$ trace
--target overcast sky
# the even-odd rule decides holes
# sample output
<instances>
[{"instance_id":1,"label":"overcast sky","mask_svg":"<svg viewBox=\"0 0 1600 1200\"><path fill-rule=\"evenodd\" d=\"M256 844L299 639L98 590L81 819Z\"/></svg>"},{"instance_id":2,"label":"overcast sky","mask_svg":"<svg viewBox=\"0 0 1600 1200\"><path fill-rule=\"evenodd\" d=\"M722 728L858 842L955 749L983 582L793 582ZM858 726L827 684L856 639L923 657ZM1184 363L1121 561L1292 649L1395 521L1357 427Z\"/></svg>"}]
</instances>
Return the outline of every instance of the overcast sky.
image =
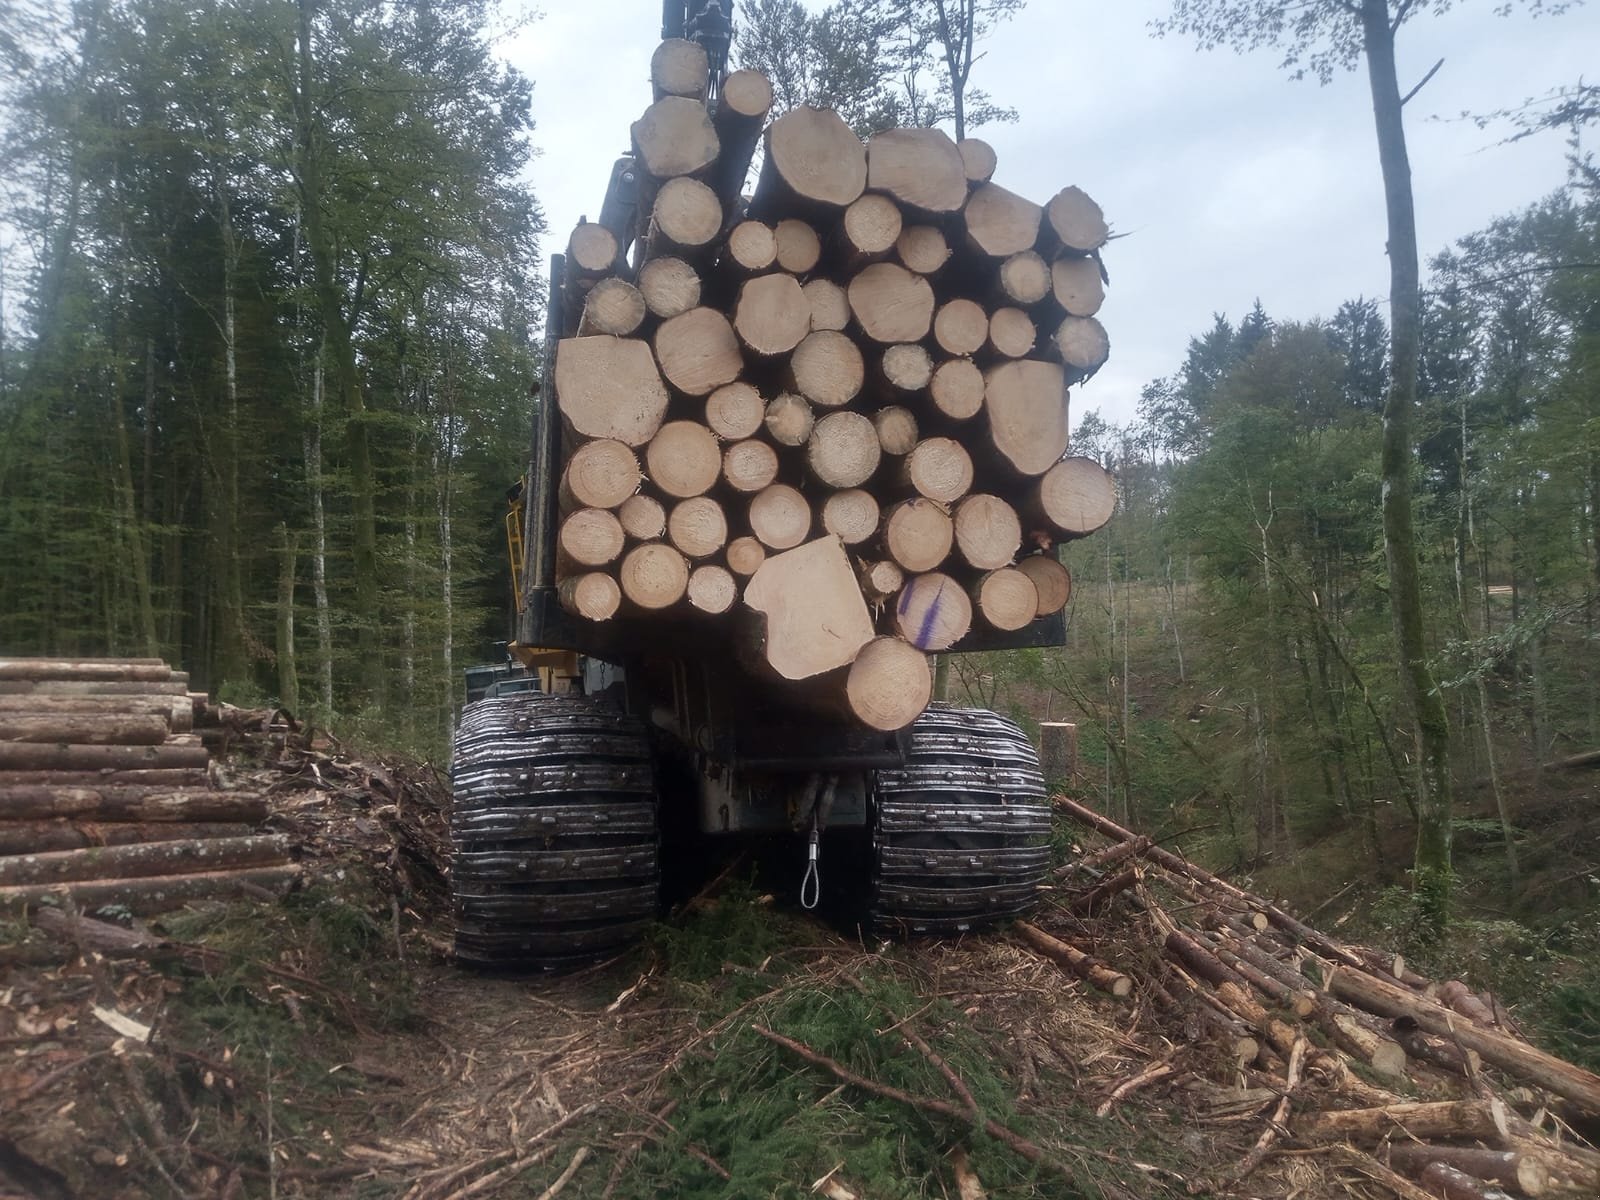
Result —
<instances>
[{"instance_id":1,"label":"overcast sky","mask_svg":"<svg viewBox=\"0 0 1600 1200\"><path fill-rule=\"evenodd\" d=\"M1330 316L1344 298L1387 295L1383 200L1364 72L1341 77L1326 87L1287 79L1274 54L1199 53L1186 41L1153 39L1146 26L1168 6L1155 0L1090 3L1034 0L989 40L972 82L1020 113L1019 122L973 130L999 152L996 181L1041 203L1067 183L1081 186L1101 203L1119 239L1104 252L1112 283L1101 317L1111 336L1112 361L1073 398L1074 420L1093 408L1115 422L1131 418L1141 386L1180 367L1189 337L1208 328L1214 311L1240 318L1257 297L1277 320ZM1593 72L1600 57L1600 5L1578 7L1560 19L1496 18L1489 0L1468 1L1451 14L1417 19L1401 32L1399 60L1403 91L1443 57L1442 70L1406 110L1423 256L1557 188L1564 180L1564 144L1558 135L1499 145L1499 135L1453 118L1463 110L1494 110ZM550 223L545 252L559 251L579 215L597 216L612 160L627 146L629 126L649 102L648 61L658 39L660 6L653 0L559 0L506 45L506 56L534 79L537 158L532 178Z\"/></svg>"}]
</instances>

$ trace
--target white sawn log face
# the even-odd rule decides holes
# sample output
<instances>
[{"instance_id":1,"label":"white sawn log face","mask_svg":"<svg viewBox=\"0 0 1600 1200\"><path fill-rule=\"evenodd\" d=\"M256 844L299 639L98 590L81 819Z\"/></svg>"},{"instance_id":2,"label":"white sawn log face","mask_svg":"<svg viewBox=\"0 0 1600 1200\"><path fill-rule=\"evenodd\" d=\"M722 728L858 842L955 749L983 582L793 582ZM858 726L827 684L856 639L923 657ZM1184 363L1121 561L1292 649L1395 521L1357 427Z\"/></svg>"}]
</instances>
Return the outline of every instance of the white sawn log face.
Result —
<instances>
[{"instance_id":1,"label":"white sawn log face","mask_svg":"<svg viewBox=\"0 0 1600 1200\"><path fill-rule=\"evenodd\" d=\"M874 635L871 617L843 544L835 537L823 537L787 552L768 557L746 584L744 603L765 618L763 655L768 666L783 679L802 680L849 665Z\"/></svg>"}]
</instances>

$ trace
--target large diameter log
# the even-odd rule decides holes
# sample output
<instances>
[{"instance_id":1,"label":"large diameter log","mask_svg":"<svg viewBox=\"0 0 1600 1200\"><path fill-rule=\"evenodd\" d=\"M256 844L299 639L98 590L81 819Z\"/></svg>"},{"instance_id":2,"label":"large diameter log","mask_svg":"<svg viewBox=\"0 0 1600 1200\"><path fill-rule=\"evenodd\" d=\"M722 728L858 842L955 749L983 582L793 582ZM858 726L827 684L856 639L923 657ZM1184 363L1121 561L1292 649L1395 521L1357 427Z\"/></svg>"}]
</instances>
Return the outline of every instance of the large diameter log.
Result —
<instances>
[{"instance_id":1,"label":"large diameter log","mask_svg":"<svg viewBox=\"0 0 1600 1200\"><path fill-rule=\"evenodd\" d=\"M665 531L666 513L661 503L653 497L640 494L631 497L624 502L616 512L626 534L635 541L648 541L660 539Z\"/></svg>"},{"instance_id":2,"label":"large diameter log","mask_svg":"<svg viewBox=\"0 0 1600 1200\"><path fill-rule=\"evenodd\" d=\"M744 69L730 73L722 81L713 122L721 144L721 152L710 176L713 187L724 203L731 206L743 191L755 148L760 139L762 128L773 101L773 89L769 80L757 70Z\"/></svg>"},{"instance_id":3,"label":"large diameter log","mask_svg":"<svg viewBox=\"0 0 1600 1200\"><path fill-rule=\"evenodd\" d=\"M716 438L708 428L696 422L684 420L665 423L647 447L645 454L646 470L653 484L669 496L680 499L703 495L717 482L721 471L722 457Z\"/></svg>"},{"instance_id":4,"label":"large diameter log","mask_svg":"<svg viewBox=\"0 0 1600 1200\"><path fill-rule=\"evenodd\" d=\"M626 599L640 608L649 611L661 610L677 603L685 595L689 573L688 561L673 547L657 542L635 546L624 556L619 571L619 584Z\"/></svg>"},{"instance_id":5,"label":"large diameter log","mask_svg":"<svg viewBox=\"0 0 1600 1200\"><path fill-rule=\"evenodd\" d=\"M879 410L872 418L882 453L894 457L902 457L910 452L918 444L918 425L914 413L907 407L892 405Z\"/></svg>"},{"instance_id":6,"label":"large diameter log","mask_svg":"<svg viewBox=\"0 0 1600 1200\"><path fill-rule=\"evenodd\" d=\"M1063 256L1057 258L1050 266L1051 291L1056 301L1068 315L1091 318L1099 311L1105 298L1104 284L1099 262L1096 258Z\"/></svg>"},{"instance_id":7,"label":"large diameter log","mask_svg":"<svg viewBox=\"0 0 1600 1200\"><path fill-rule=\"evenodd\" d=\"M780 269L790 274L798 276L807 274L816 268L820 260L822 249L820 236L812 225L797 218L785 218L777 223L775 230L777 249L777 264Z\"/></svg>"},{"instance_id":8,"label":"large diameter log","mask_svg":"<svg viewBox=\"0 0 1600 1200\"><path fill-rule=\"evenodd\" d=\"M673 507L668 518L668 538L672 545L690 559L705 559L719 552L727 542L728 526L723 506L717 501L705 496L696 496L682 501Z\"/></svg>"},{"instance_id":9,"label":"large diameter log","mask_svg":"<svg viewBox=\"0 0 1600 1200\"><path fill-rule=\"evenodd\" d=\"M854 275L847 288L847 296L854 319L868 339L883 344L921 341L931 329L935 301L932 288L926 279L895 263L884 262L871 265Z\"/></svg>"},{"instance_id":10,"label":"large diameter log","mask_svg":"<svg viewBox=\"0 0 1600 1200\"><path fill-rule=\"evenodd\" d=\"M19 658L0 658L0 680L21 680L25 681L60 680L139 682L169 682L173 676L171 668L158 660L78 659Z\"/></svg>"},{"instance_id":11,"label":"large diameter log","mask_svg":"<svg viewBox=\"0 0 1600 1200\"><path fill-rule=\"evenodd\" d=\"M867 192L846 208L840 223L837 239L841 256L849 269L855 270L887 256L894 248L903 228L903 219L899 207L889 197Z\"/></svg>"},{"instance_id":12,"label":"large diameter log","mask_svg":"<svg viewBox=\"0 0 1600 1200\"><path fill-rule=\"evenodd\" d=\"M563 513L578 508L615 509L638 491L643 476L637 457L630 447L615 439L601 439L581 445L569 458L559 485L559 502Z\"/></svg>"},{"instance_id":13,"label":"large diameter log","mask_svg":"<svg viewBox=\"0 0 1600 1200\"><path fill-rule=\"evenodd\" d=\"M597 278L610 272L621 257L616 237L609 228L602 224L580 221L569 238L566 251L569 276L591 283Z\"/></svg>"},{"instance_id":14,"label":"large diameter log","mask_svg":"<svg viewBox=\"0 0 1600 1200\"><path fill-rule=\"evenodd\" d=\"M995 629L1008 632L1023 628L1035 618L1038 608L1038 594L1030 578L1022 572L1008 566L987 573L972 586L975 611L985 623Z\"/></svg>"},{"instance_id":15,"label":"large diameter log","mask_svg":"<svg viewBox=\"0 0 1600 1200\"><path fill-rule=\"evenodd\" d=\"M795 447L806 445L816 422L811 405L805 397L791 392L783 392L767 404L764 413L764 424L769 436L780 445Z\"/></svg>"},{"instance_id":16,"label":"large diameter log","mask_svg":"<svg viewBox=\"0 0 1600 1200\"><path fill-rule=\"evenodd\" d=\"M735 308L734 329L740 341L755 355L765 359L788 354L809 334L811 311L800 284L794 276L783 273L772 273L749 280L740 288Z\"/></svg>"},{"instance_id":17,"label":"large diameter log","mask_svg":"<svg viewBox=\"0 0 1600 1200\"><path fill-rule=\"evenodd\" d=\"M615 439L632 448L648 443L660 427L667 408L668 395L649 345L641 340L603 337L561 339L557 348L555 379L559 409L576 433L587 439Z\"/></svg>"},{"instance_id":18,"label":"large diameter log","mask_svg":"<svg viewBox=\"0 0 1600 1200\"><path fill-rule=\"evenodd\" d=\"M893 732L910 726L927 706L932 694L932 674L927 656L897 637L877 637L862 647L848 670L845 692L847 706L856 720L870 728L885 732Z\"/></svg>"},{"instance_id":19,"label":"large diameter log","mask_svg":"<svg viewBox=\"0 0 1600 1200\"><path fill-rule=\"evenodd\" d=\"M993 183L986 183L972 191L963 212L969 242L976 251L991 258L1006 258L1033 248L1039 238L1043 210L1037 205Z\"/></svg>"},{"instance_id":20,"label":"large diameter log","mask_svg":"<svg viewBox=\"0 0 1600 1200\"><path fill-rule=\"evenodd\" d=\"M1469 1101L1405 1102L1380 1107L1303 1113L1292 1120L1292 1130L1297 1139L1314 1145L1338 1140L1370 1145L1391 1137L1423 1139L1444 1138L1481 1141L1496 1146L1510 1136L1506 1108L1499 1100L1473 1100Z\"/></svg>"},{"instance_id":21,"label":"large diameter log","mask_svg":"<svg viewBox=\"0 0 1600 1200\"><path fill-rule=\"evenodd\" d=\"M988 345L998 355L1008 358L1024 358L1033 352L1037 339L1037 326L1023 309L1008 306L997 309L988 317Z\"/></svg>"},{"instance_id":22,"label":"large diameter log","mask_svg":"<svg viewBox=\"0 0 1600 1200\"><path fill-rule=\"evenodd\" d=\"M933 570L949 556L953 543L953 522L943 505L928 499L919 497L898 504L889 511L883 524L883 547L890 557L908 572L919 573Z\"/></svg>"},{"instance_id":23,"label":"large diameter log","mask_svg":"<svg viewBox=\"0 0 1600 1200\"><path fill-rule=\"evenodd\" d=\"M704 564L695 568L690 576L687 587L689 605L696 610L711 615L721 615L730 611L738 600L738 584L734 576L728 569L716 564Z\"/></svg>"},{"instance_id":24,"label":"large diameter log","mask_svg":"<svg viewBox=\"0 0 1600 1200\"><path fill-rule=\"evenodd\" d=\"M1080 189L1070 185L1057 193L1047 204L1044 209L1046 240L1067 250L1080 254L1088 254L1100 248L1109 238L1109 229L1099 205Z\"/></svg>"},{"instance_id":25,"label":"large diameter log","mask_svg":"<svg viewBox=\"0 0 1600 1200\"><path fill-rule=\"evenodd\" d=\"M947 360L934 368L929 385L930 398L935 408L946 417L955 421L969 420L982 410L985 392L985 382L982 372L970 359Z\"/></svg>"},{"instance_id":26,"label":"large diameter log","mask_svg":"<svg viewBox=\"0 0 1600 1200\"><path fill-rule=\"evenodd\" d=\"M821 525L826 532L838 536L846 546L856 546L869 540L879 529L881 513L878 501L869 491L854 488L834 492L823 503L821 514Z\"/></svg>"},{"instance_id":27,"label":"large diameter log","mask_svg":"<svg viewBox=\"0 0 1600 1200\"><path fill-rule=\"evenodd\" d=\"M665 319L677 316L699 305L701 297L701 279L694 267L682 259L672 256L664 256L646 262L639 270L636 284L649 312L658 318Z\"/></svg>"},{"instance_id":28,"label":"large diameter log","mask_svg":"<svg viewBox=\"0 0 1600 1200\"><path fill-rule=\"evenodd\" d=\"M745 587L744 604L764 618L762 656L767 666L782 679L803 680L848 665L874 636L871 617L842 542L830 535L766 559Z\"/></svg>"},{"instance_id":29,"label":"large diameter log","mask_svg":"<svg viewBox=\"0 0 1600 1200\"><path fill-rule=\"evenodd\" d=\"M1085 537L1103 527L1114 514L1117 496L1115 478L1094 459L1074 455L1049 467L1039 482L1031 514L1066 539Z\"/></svg>"},{"instance_id":30,"label":"large diameter log","mask_svg":"<svg viewBox=\"0 0 1600 1200\"><path fill-rule=\"evenodd\" d=\"M1109 339L1102 324L1094 317L1069 316L1063 319L1053 336L1053 343L1073 380L1083 380L1093 376L1109 358Z\"/></svg>"},{"instance_id":31,"label":"large diameter log","mask_svg":"<svg viewBox=\"0 0 1600 1200\"><path fill-rule=\"evenodd\" d=\"M766 559L766 549L759 540L753 536L745 535L731 541L727 547L725 556L730 571L737 576L747 578L755 573Z\"/></svg>"},{"instance_id":32,"label":"large diameter log","mask_svg":"<svg viewBox=\"0 0 1600 1200\"><path fill-rule=\"evenodd\" d=\"M279 863L288 859L293 841L286 835L264 835L226 838L158 842L30 854L0 858L0 887L82 881L94 879L129 879Z\"/></svg>"},{"instance_id":33,"label":"large diameter log","mask_svg":"<svg viewBox=\"0 0 1600 1200\"><path fill-rule=\"evenodd\" d=\"M170 744L146 746L108 746L69 744L0 743L0 771L63 771L130 770L205 767L211 756L203 745Z\"/></svg>"},{"instance_id":34,"label":"large diameter log","mask_svg":"<svg viewBox=\"0 0 1600 1200\"><path fill-rule=\"evenodd\" d=\"M45 784L24 785L0 784L0 821L74 817L91 819L96 822L256 822L266 818L266 803L259 793L186 791L154 786L65 786Z\"/></svg>"},{"instance_id":35,"label":"large diameter log","mask_svg":"<svg viewBox=\"0 0 1600 1200\"><path fill-rule=\"evenodd\" d=\"M867 188L893 197L902 206L925 213L942 214L959 211L967 200L968 180L962 155L956 143L940 130L929 128L896 128L875 134L867 143Z\"/></svg>"},{"instance_id":36,"label":"large diameter log","mask_svg":"<svg viewBox=\"0 0 1600 1200\"><path fill-rule=\"evenodd\" d=\"M957 141L957 148L962 160L964 174L969 187L986 183L991 179L997 166L997 154L989 143L979 138L969 137Z\"/></svg>"},{"instance_id":37,"label":"large diameter log","mask_svg":"<svg viewBox=\"0 0 1600 1200\"><path fill-rule=\"evenodd\" d=\"M711 307L701 306L664 321L655 332L653 343L661 374L672 387L690 397L706 397L717 388L738 379L743 367L739 341L726 316Z\"/></svg>"},{"instance_id":38,"label":"large diameter log","mask_svg":"<svg viewBox=\"0 0 1600 1200\"><path fill-rule=\"evenodd\" d=\"M1034 250L1024 250L1005 259L999 269L996 287L997 297L1002 304L1029 307L1044 299L1051 287L1051 272L1044 259Z\"/></svg>"},{"instance_id":39,"label":"large diameter log","mask_svg":"<svg viewBox=\"0 0 1600 1200\"><path fill-rule=\"evenodd\" d=\"M680 38L673 38L663 41L651 56L650 73L654 100L659 100L666 96L687 97L698 101L705 98L709 75L708 57L705 48L698 43Z\"/></svg>"},{"instance_id":40,"label":"large diameter log","mask_svg":"<svg viewBox=\"0 0 1600 1200\"><path fill-rule=\"evenodd\" d=\"M728 444L723 453L722 477L736 492L755 493L773 483L779 470L779 460L776 452L768 443L754 439L748 439Z\"/></svg>"},{"instance_id":41,"label":"large diameter log","mask_svg":"<svg viewBox=\"0 0 1600 1200\"><path fill-rule=\"evenodd\" d=\"M1027 555L1017 562L1016 567L1033 582L1038 598L1037 616L1047 616L1064 609L1071 598L1071 577L1067 568L1057 560L1051 552Z\"/></svg>"},{"instance_id":42,"label":"large diameter log","mask_svg":"<svg viewBox=\"0 0 1600 1200\"><path fill-rule=\"evenodd\" d=\"M1131 978L1116 971L1092 956L1044 932L1026 921L1018 921L1012 927L1012 931L1028 946L1099 989L1119 999L1130 996L1134 987Z\"/></svg>"},{"instance_id":43,"label":"large diameter log","mask_svg":"<svg viewBox=\"0 0 1600 1200\"><path fill-rule=\"evenodd\" d=\"M0 741L30 743L75 743L85 745L120 746L160 745L171 731L168 717L158 714L88 714L84 713L30 714L0 711Z\"/></svg>"},{"instance_id":44,"label":"large diameter log","mask_svg":"<svg viewBox=\"0 0 1600 1200\"><path fill-rule=\"evenodd\" d=\"M886 399L901 400L918 396L928 389L934 374L933 358L923 346L911 343L891 346L884 350L877 364L878 389Z\"/></svg>"},{"instance_id":45,"label":"large diameter log","mask_svg":"<svg viewBox=\"0 0 1600 1200\"><path fill-rule=\"evenodd\" d=\"M941 573L931 572L909 577L900 590L894 613L895 628L908 643L921 651L937 652L949 649L966 635L972 625L972 609L969 595L955 580Z\"/></svg>"},{"instance_id":46,"label":"large diameter log","mask_svg":"<svg viewBox=\"0 0 1600 1200\"><path fill-rule=\"evenodd\" d=\"M1033 360L1013 360L991 368L985 375L985 397L990 439L996 451L1017 472L1026 476L1042 475L1065 454L1068 444L1068 397L1062 368L1056 364Z\"/></svg>"},{"instance_id":47,"label":"large diameter log","mask_svg":"<svg viewBox=\"0 0 1600 1200\"><path fill-rule=\"evenodd\" d=\"M625 543L625 533L616 515L608 510L591 508L578 510L562 520L557 537L558 555L563 562L586 568L599 567L614 561L622 551Z\"/></svg>"},{"instance_id":48,"label":"large diameter log","mask_svg":"<svg viewBox=\"0 0 1600 1200\"><path fill-rule=\"evenodd\" d=\"M136 822L101 824L89 820L59 819L0 822L0 855L16 855L182 839L234 838L254 834L253 822Z\"/></svg>"},{"instance_id":49,"label":"large diameter log","mask_svg":"<svg viewBox=\"0 0 1600 1200\"><path fill-rule=\"evenodd\" d=\"M137 916L167 911L193 900L238 897L258 898L263 894L282 894L299 878L302 869L296 864L270 867L67 884L33 885L0 888L0 908L19 903L32 906L42 901L68 900L81 909L92 911L109 906L118 906Z\"/></svg>"},{"instance_id":50,"label":"large diameter log","mask_svg":"<svg viewBox=\"0 0 1600 1200\"><path fill-rule=\"evenodd\" d=\"M974 473L971 457L961 443L951 438L936 437L921 440L905 458L901 471L902 479L919 495L944 504L952 503L966 495L971 487Z\"/></svg>"},{"instance_id":51,"label":"large diameter log","mask_svg":"<svg viewBox=\"0 0 1600 1200\"><path fill-rule=\"evenodd\" d=\"M765 404L756 388L746 382L734 382L723 386L712 392L706 403L706 425L719 437L728 441L736 441L752 437L762 426Z\"/></svg>"},{"instance_id":52,"label":"large diameter log","mask_svg":"<svg viewBox=\"0 0 1600 1200\"><path fill-rule=\"evenodd\" d=\"M772 226L759 221L747 220L735 225L728 236L721 265L737 274L754 275L771 269L777 259L777 240Z\"/></svg>"},{"instance_id":53,"label":"large diameter log","mask_svg":"<svg viewBox=\"0 0 1600 1200\"><path fill-rule=\"evenodd\" d=\"M817 421L807 445L807 465L817 479L832 488L853 488L866 482L877 470L881 457L878 433L872 420L862 414L853 412L834 412Z\"/></svg>"},{"instance_id":54,"label":"large diameter log","mask_svg":"<svg viewBox=\"0 0 1600 1200\"><path fill-rule=\"evenodd\" d=\"M1550 1171L1535 1155L1519 1151L1418 1143L1397 1139L1384 1152L1389 1164L1410 1175L1418 1175L1432 1163L1439 1162L1479 1179L1507 1185L1530 1197L1542 1197L1550 1191Z\"/></svg>"},{"instance_id":55,"label":"large diameter log","mask_svg":"<svg viewBox=\"0 0 1600 1200\"><path fill-rule=\"evenodd\" d=\"M969 566L982 570L994 570L1011 564L1021 546L1022 533L1020 519L1012 506L997 496L979 493L963 497L953 510L955 544L958 554Z\"/></svg>"},{"instance_id":56,"label":"large diameter log","mask_svg":"<svg viewBox=\"0 0 1600 1200\"><path fill-rule=\"evenodd\" d=\"M799 546L809 533L813 522L811 508L805 497L795 488L782 484L772 484L752 497L748 512L748 522L752 532L763 545L778 551L787 551Z\"/></svg>"},{"instance_id":57,"label":"large diameter log","mask_svg":"<svg viewBox=\"0 0 1600 1200\"><path fill-rule=\"evenodd\" d=\"M849 320L849 310L847 296L843 287L829 279L818 277L806 282L802 287L810 309L810 327L812 331L841 331L847 328Z\"/></svg>"},{"instance_id":58,"label":"large diameter log","mask_svg":"<svg viewBox=\"0 0 1600 1200\"><path fill-rule=\"evenodd\" d=\"M644 254L647 261L669 255L691 260L704 257L723 228L723 207L715 192L698 180L682 177L667 181L657 192L652 205L650 225Z\"/></svg>"},{"instance_id":59,"label":"large diameter log","mask_svg":"<svg viewBox=\"0 0 1600 1200\"><path fill-rule=\"evenodd\" d=\"M697 100L678 95L667 95L653 103L630 127L636 160L651 177L662 180L702 173L716 160L720 149L720 141L705 106Z\"/></svg>"},{"instance_id":60,"label":"large diameter log","mask_svg":"<svg viewBox=\"0 0 1600 1200\"><path fill-rule=\"evenodd\" d=\"M867 155L859 138L833 110L800 105L774 120L766 132L766 153L752 208L761 214L788 203L804 207L843 209L859 197L867 187Z\"/></svg>"},{"instance_id":61,"label":"large diameter log","mask_svg":"<svg viewBox=\"0 0 1600 1200\"><path fill-rule=\"evenodd\" d=\"M635 286L619 278L612 277L599 280L588 293L577 329L578 337L606 335L617 336L629 336L635 333L643 323L648 310L643 297Z\"/></svg>"},{"instance_id":62,"label":"large diameter log","mask_svg":"<svg viewBox=\"0 0 1600 1200\"><path fill-rule=\"evenodd\" d=\"M904 228L895 243L895 254L901 264L914 273L926 277L930 277L940 272L951 258L952 250L942 230L932 225L911 225Z\"/></svg>"},{"instance_id":63,"label":"large diameter log","mask_svg":"<svg viewBox=\"0 0 1600 1200\"><path fill-rule=\"evenodd\" d=\"M860 394L865 378L865 365L860 349L850 337L841 332L824 330L809 333L796 348L789 362L789 379L793 390L818 407L833 408L847 404Z\"/></svg>"},{"instance_id":64,"label":"large diameter log","mask_svg":"<svg viewBox=\"0 0 1600 1200\"><path fill-rule=\"evenodd\" d=\"M604 571L594 571L571 576L560 581L557 586L558 601L564 610L581 619L598 622L608 620L617 614L621 601L621 590L616 578Z\"/></svg>"}]
</instances>

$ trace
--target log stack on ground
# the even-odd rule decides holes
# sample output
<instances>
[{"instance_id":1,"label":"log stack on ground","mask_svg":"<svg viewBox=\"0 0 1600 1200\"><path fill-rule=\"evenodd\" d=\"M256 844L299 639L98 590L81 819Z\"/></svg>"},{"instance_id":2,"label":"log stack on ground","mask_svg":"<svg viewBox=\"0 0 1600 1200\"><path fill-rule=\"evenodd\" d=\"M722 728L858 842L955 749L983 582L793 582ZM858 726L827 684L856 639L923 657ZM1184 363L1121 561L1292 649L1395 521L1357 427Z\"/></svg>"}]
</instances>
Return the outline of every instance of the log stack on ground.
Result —
<instances>
[{"instance_id":1,"label":"log stack on ground","mask_svg":"<svg viewBox=\"0 0 1600 1200\"><path fill-rule=\"evenodd\" d=\"M82 659L0 658L0 910L64 902L89 911L110 905L138 914L162 911L196 899L280 894L298 875L287 838L258 832L268 808L262 795L213 787L208 743L225 737L224 710L188 690L188 677L157 659Z\"/></svg>"},{"instance_id":2,"label":"log stack on ground","mask_svg":"<svg viewBox=\"0 0 1600 1200\"><path fill-rule=\"evenodd\" d=\"M1105 362L1103 246L1110 232L1097 204L1073 185L1041 204L1008 190L992 147L930 129L894 129L862 142L833 111L800 106L766 123L772 88L751 70L729 76L712 108L689 82L700 60L675 41L656 53L649 104L631 130L641 187L636 228L615 231L616 252L593 225L573 231L554 371L562 433L553 468L562 473L557 599L578 620L691 625L723 621L757 679L787 680L872 728L895 728L916 718L924 689L907 683L935 652L984 647L1062 611L1071 590L1057 547L1103 526L1115 505L1115 481L1092 459L1068 457L1068 391ZM816 633L778 588L839 619L851 644L791 645ZM754 143L765 124L761 176L742 198Z\"/></svg>"}]
</instances>

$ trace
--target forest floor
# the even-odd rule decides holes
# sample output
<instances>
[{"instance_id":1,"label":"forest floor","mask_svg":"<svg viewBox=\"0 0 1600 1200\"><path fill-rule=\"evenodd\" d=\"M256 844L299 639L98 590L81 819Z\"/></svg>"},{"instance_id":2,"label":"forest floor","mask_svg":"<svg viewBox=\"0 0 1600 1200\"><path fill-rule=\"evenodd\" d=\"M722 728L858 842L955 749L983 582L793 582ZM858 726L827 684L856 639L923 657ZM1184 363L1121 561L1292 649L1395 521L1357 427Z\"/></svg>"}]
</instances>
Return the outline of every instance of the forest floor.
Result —
<instances>
[{"instance_id":1,"label":"forest floor","mask_svg":"<svg viewBox=\"0 0 1600 1200\"><path fill-rule=\"evenodd\" d=\"M480 1196L977 1197L1406 1196L1372 1153L1278 1137L1270 1120L1283 1091L1210 1034L1200 1005L1154 1004L1161 946L1144 920L1125 914L1086 924L1049 903L1038 924L1070 931L1140 983L1127 999L1105 995L1003 932L948 942L873 945L802 914L744 858L661 921L645 945L615 960L563 977L497 977L463 972L450 962L442 862L448 797L436 773L419 766L307 751L263 768L252 783L273 790L276 826L299 840L307 880L287 899L199 905L141 924L153 936L137 952L96 954L77 939L12 924L0 933L0 1197L335 1196L451 1200ZM1423 1078L1385 1082L1410 1099L1442 1097L1444 1084ZM1099 846L1062 831L1062 857ZM1317 1088L1374 1091L1350 1074Z\"/></svg>"}]
</instances>

